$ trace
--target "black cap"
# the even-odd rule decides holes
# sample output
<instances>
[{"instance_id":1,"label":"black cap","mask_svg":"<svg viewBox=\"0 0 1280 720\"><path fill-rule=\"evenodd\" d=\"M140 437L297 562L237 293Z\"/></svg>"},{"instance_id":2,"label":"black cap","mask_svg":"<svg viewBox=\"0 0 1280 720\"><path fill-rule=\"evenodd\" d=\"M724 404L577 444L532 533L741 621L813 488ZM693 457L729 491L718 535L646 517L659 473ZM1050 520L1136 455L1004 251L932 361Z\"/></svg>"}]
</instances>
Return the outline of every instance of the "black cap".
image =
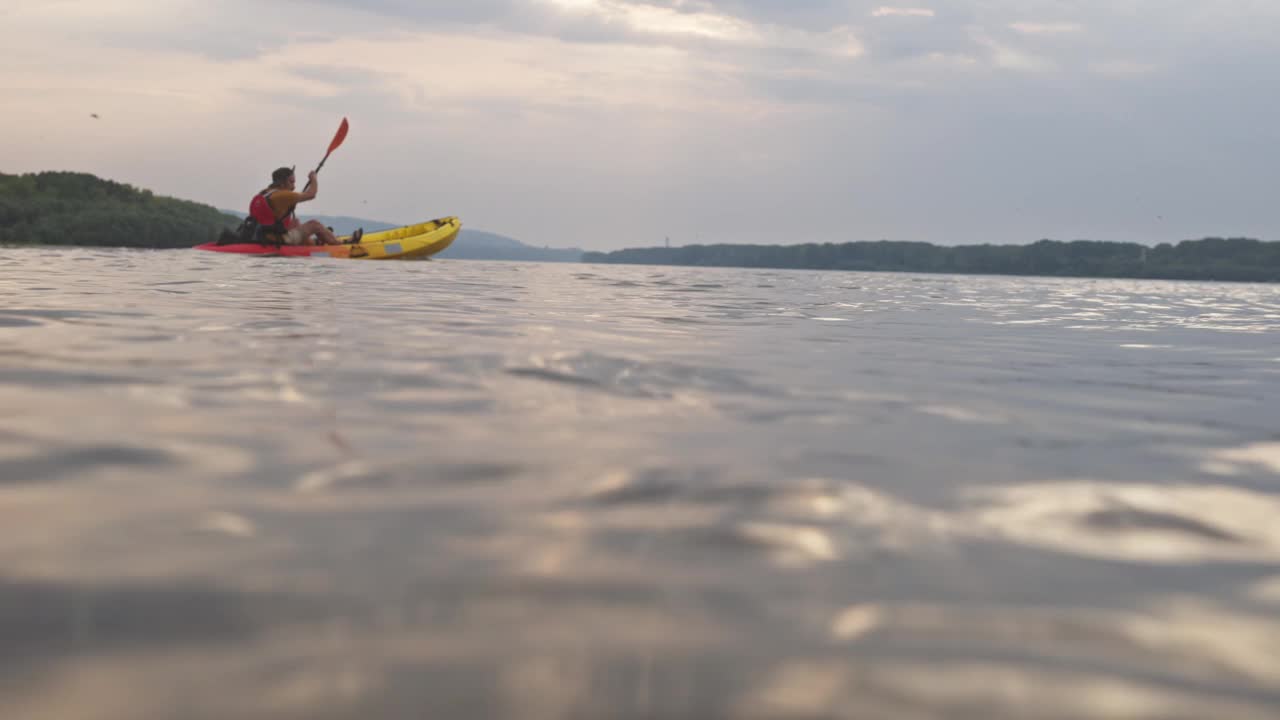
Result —
<instances>
[{"instance_id":1,"label":"black cap","mask_svg":"<svg viewBox=\"0 0 1280 720\"><path fill-rule=\"evenodd\" d=\"M287 181L290 176L294 175L294 169L291 167L280 167L272 172L272 178L273 184L282 184Z\"/></svg>"}]
</instances>

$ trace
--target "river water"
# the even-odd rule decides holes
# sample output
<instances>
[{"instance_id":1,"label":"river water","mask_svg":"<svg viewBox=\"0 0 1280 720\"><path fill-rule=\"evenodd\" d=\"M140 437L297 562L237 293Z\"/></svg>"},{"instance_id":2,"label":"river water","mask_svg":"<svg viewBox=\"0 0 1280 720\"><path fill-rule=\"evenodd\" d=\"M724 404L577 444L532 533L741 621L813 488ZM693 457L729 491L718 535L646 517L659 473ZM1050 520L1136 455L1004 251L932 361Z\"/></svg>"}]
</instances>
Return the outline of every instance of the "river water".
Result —
<instances>
[{"instance_id":1,"label":"river water","mask_svg":"<svg viewBox=\"0 0 1280 720\"><path fill-rule=\"evenodd\" d=\"M1277 718L1280 707L1280 287L1236 284L447 261L389 263L252 258L184 251L0 248L0 716L7 719L294 718L982 718Z\"/></svg>"}]
</instances>

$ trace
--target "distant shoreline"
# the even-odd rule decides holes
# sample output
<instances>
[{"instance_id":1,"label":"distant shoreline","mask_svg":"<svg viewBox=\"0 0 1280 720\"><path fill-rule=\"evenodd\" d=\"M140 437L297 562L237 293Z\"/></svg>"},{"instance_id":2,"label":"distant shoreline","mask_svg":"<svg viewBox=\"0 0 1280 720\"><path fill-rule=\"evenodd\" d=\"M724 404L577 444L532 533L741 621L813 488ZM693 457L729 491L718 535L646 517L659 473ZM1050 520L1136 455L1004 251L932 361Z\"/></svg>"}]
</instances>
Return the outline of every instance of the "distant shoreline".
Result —
<instances>
[{"instance_id":1,"label":"distant shoreline","mask_svg":"<svg viewBox=\"0 0 1280 720\"><path fill-rule=\"evenodd\" d=\"M1280 242L1265 242L1248 238L1207 238L1151 247L1135 243L1042 240L1028 245L979 245L941 246L928 243L887 241L786 245L700 245L627 249L609 252L584 252L583 263L822 270L1055 277L1218 281L1280 283Z\"/></svg>"}]
</instances>

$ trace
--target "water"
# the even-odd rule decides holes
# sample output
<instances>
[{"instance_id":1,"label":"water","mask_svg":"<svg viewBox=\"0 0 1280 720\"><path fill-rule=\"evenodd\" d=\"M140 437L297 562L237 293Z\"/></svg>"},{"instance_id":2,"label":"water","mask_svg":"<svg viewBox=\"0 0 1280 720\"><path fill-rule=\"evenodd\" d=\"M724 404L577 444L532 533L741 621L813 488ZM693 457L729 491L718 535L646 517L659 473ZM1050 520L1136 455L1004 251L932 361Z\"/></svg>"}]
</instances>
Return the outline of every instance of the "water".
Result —
<instances>
[{"instance_id":1,"label":"water","mask_svg":"<svg viewBox=\"0 0 1280 720\"><path fill-rule=\"evenodd\" d=\"M1276 718L1280 700L1280 287L1251 285L439 261L390 264L245 258L183 251L0 248L0 718L142 718Z\"/></svg>"}]
</instances>

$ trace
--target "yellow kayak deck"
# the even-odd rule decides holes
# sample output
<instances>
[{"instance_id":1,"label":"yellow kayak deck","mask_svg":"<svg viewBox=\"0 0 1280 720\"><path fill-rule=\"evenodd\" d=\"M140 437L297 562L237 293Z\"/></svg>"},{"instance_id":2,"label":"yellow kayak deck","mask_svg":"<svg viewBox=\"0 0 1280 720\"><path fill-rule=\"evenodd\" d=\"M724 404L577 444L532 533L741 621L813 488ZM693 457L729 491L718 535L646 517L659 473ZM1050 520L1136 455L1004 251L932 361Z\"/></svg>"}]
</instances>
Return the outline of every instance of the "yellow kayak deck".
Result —
<instances>
[{"instance_id":1,"label":"yellow kayak deck","mask_svg":"<svg viewBox=\"0 0 1280 720\"><path fill-rule=\"evenodd\" d=\"M311 256L328 256L338 258L361 259L408 259L429 257L447 248L457 236L461 228L461 221L456 217L446 217L418 224L382 231L366 233L357 245L317 246L309 248ZM348 236L339 239L347 240Z\"/></svg>"}]
</instances>

